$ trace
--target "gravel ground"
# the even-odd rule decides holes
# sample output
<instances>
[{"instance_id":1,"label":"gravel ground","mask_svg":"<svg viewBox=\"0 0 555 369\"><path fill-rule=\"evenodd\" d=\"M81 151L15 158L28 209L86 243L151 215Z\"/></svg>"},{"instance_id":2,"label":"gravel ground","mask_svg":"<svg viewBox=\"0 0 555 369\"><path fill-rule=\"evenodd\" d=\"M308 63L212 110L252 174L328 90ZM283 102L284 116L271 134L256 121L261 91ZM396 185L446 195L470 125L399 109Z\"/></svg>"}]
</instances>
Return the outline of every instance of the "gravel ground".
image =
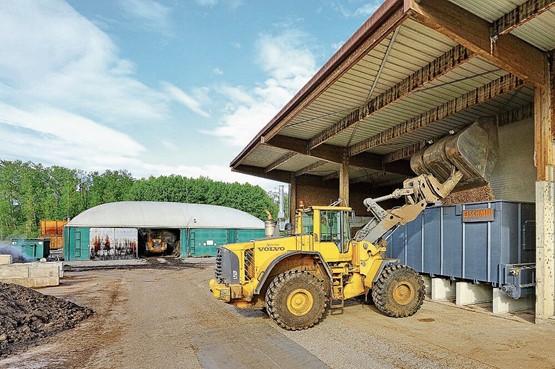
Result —
<instances>
[{"instance_id":1,"label":"gravel ground","mask_svg":"<svg viewBox=\"0 0 555 369\"><path fill-rule=\"evenodd\" d=\"M92 315L93 311L88 308L79 306L71 302L52 296L44 295L29 288L11 284L0 283L0 357L7 355L17 348L25 347L34 343L38 340L75 326L82 320Z\"/></svg>"},{"instance_id":2,"label":"gravel ground","mask_svg":"<svg viewBox=\"0 0 555 369\"><path fill-rule=\"evenodd\" d=\"M0 361L0 368L227 368L334 368L427 368L506 368L516 366L523 368L555 368L555 326L530 324L531 315L516 316L512 315L494 316L482 307L460 308L452 304L426 301L418 313L412 317L399 319L385 317L372 306L350 300L342 314L328 315L323 322L309 330L292 332L279 328L261 311L241 310L214 300L206 286L213 273L212 267L189 265L180 269L117 269L68 273L59 287L45 289L45 293L65 298L94 309L95 314L75 328L48 338L37 347L19 351Z\"/></svg>"}]
</instances>

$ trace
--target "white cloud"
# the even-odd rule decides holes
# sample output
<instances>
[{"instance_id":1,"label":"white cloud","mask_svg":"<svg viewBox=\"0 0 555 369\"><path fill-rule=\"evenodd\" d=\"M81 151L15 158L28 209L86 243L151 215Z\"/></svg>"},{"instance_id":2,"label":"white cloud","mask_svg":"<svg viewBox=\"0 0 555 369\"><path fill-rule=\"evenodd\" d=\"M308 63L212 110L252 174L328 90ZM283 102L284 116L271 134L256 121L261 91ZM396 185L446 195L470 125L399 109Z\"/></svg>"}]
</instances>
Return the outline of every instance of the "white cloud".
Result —
<instances>
[{"instance_id":1,"label":"white cloud","mask_svg":"<svg viewBox=\"0 0 555 369\"><path fill-rule=\"evenodd\" d=\"M123 10L131 17L138 19L143 25L145 29L154 29L163 34L170 34L172 26L170 17L171 15L170 8L159 3L159 2L151 0L120 0L119 3Z\"/></svg>"},{"instance_id":2,"label":"white cloud","mask_svg":"<svg viewBox=\"0 0 555 369\"><path fill-rule=\"evenodd\" d=\"M194 112L204 117L210 117L210 114L202 109L200 102L196 100L181 89L169 83L162 83L165 89L172 98L176 101L180 103Z\"/></svg>"},{"instance_id":3,"label":"white cloud","mask_svg":"<svg viewBox=\"0 0 555 369\"><path fill-rule=\"evenodd\" d=\"M112 166L119 168L124 168L146 149L127 135L115 130L96 123L84 117L45 105L25 110L0 103L0 135L10 138L2 143L2 156L10 158L22 158L36 162L59 164L89 170L97 170Z\"/></svg>"},{"instance_id":4,"label":"white cloud","mask_svg":"<svg viewBox=\"0 0 555 369\"><path fill-rule=\"evenodd\" d=\"M220 137L227 143L237 146L245 146L256 134L309 79L316 71L315 58L309 47L310 43L306 34L296 30L288 30L281 34L276 36L261 34L257 42L258 56L258 62L263 70L268 74L268 78L260 85L248 90L242 87L220 86L217 90L227 100L226 109L223 114L219 126L213 131L205 133Z\"/></svg>"},{"instance_id":5,"label":"white cloud","mask_svg":"<svg viewBox=\"0 0 555 369\"><path fill-rule=\"evenodd\" d=\"M198 5L203 6L212 7L218 4L218 0L195 0Z\"/></svg>"},{"instance_id":6,"label":"white cloud","mask_svg":"<svg viewBox=\"0 0 555 369\"><path fill-rule=\"evenodd\" d=\"M165 95L144 85L134 77L134 67L133 63L120 57L116 46L107 35L65 3L58 1L41 2L20 0L16 2L3 1L0 16L0 33L3 37L0 46L0 91L0 97L15 104L24 105L29 102L38 103L45 103L107 122L120 122L131 119L135 122L164 119L168 113Z\"/></svg>"},{"instance_id":7,"label":"white cloud","mask_svg":"<svg viewBox=\"0 0 555 369\"><path fill-rule=\"evenodd\" d=\"M195 166L187 166L183 165L173 166L143 164L144 172L134 172L132 173L136 178L147 177L151 175L166 175L166 176L174 174L192 178L207 177L213 180L231 183L235 182L242 183L249 183L253 185L258 185L267 191L276 189L278 185L278 182L231 171L229 167L217 165Z\"/></svg>"},{"instance_id":8,"label":"white cloud","mask_svg":"<svg viewBox=\"0 0 555 369\"><path fill-rule=\"evenodd\" d=\"M219 76L224 74L223 70L217 67L213 69L212 72L213 75Z\"/></svg>"},{"instance_id":9,"label":"white cloud","mask_svg":"<svg viewBox=\"0 0 555 369\"><path fill-rule=\"evenodd\" d=\"M333 8L337 11L341 13L345 17L368 17L372 15L378 8L381 5L382 1L375 0L358 7L354 10L347 9L342 3L333 3Z\"/></svg>"}]
</instances>

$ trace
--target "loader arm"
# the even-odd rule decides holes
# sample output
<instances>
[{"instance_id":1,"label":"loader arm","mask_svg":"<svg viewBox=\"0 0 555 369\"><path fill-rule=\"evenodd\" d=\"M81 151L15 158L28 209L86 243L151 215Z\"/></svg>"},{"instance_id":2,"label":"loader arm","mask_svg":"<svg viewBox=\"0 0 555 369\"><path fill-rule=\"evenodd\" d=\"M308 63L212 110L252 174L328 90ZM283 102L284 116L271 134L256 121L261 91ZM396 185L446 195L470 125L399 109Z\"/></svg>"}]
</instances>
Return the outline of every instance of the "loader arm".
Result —
<instances>
[{"instance_id":1,"label":"loader arm","mask_svg":"<svg viewBox=\"0 0 555 369\"><path fill-rule=\"evenodd\" d=\"M374 244L390 231L401 225L403 225L414 220L426 207L430 203L434 203L448 196L464 175L453 167L450 177L443 183L439 182L433 175L425 174L403 181L403 188L395 190L392 194L376 198L368 198L364 200L364 204L374 217L361 229L355 234L355 241L368 241ZM406 204L400 207L387 210L383 209L378 203L389 199L397 199L404 196Z\"/></svg>"}]
</instances>

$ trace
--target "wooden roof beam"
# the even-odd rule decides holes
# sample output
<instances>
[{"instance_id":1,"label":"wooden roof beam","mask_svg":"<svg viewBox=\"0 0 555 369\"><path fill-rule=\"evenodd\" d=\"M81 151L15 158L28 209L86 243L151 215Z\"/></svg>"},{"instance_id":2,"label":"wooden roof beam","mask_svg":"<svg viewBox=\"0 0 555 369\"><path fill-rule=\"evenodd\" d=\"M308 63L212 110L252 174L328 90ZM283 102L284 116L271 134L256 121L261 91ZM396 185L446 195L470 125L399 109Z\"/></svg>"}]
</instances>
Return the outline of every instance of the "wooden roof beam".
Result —
<instances>
[{"instance_id":1,"label":"wooden roof beam","mask_svg":"<svg viewBox=\"0 0 555 369\"><path fill-rule=\"evenodd\" d=\"M316 169L328 163L328 162L324 160L320 160L307 166L295 172L295 177L298 177L308 173L315 169Z\"/></svg>"},{"instance_id":2,"label":"wooden roof beam","mask_svg":"<svg viewBox=\"0 0 555 369\"><path fill-rule=\"evenodd\" d=\"M525 82L514 76L509 74L491 82L443 104L427 111L417 116L370 137L349 147L348 152L349 156L357 155L374 147L385 144L401 136L412 132L429 125L436 121L441 120L451 115L462 111L473 106L483 103L495 97L513 90L523 85Z\"/></svg>"},{"instance_id":3,"label":"wooden roof beam","mask_svg":"<svg viewBox=\"0 0 555 369\"><path fill-rule=\"evenodd\" d=\"M555 0L529 0L518 6L509 12L492 22L490 29L490 38L497 38L498 36L506 34L544 12L548 10L555 5Z\"/></svg>"},{"instance_id":4,"label":"wooden roof beam","mask_svg":"<svg viewBox=\"0 0 555 369\"><path fill-rule=\"evenodd\" d=\"M417 89L434 80L443 76L456 67L473 58L474 54L463 46L459 45L440 56L422 68L407 77L378 96L370 100L362 106L358 108L333 125L329 127L310 139L308 146L311 150L348 128L355 125L372 114L382 109L406 96Z\"/></svg>"},{"instance_id":5,"label":"wooden roof beam","mask_svg":"<svg viewBox=\"0 0 555 369\"><path fill-rule=\"evenodd\" d=\"M502 112L497 115L497 124L500 126L520 121L534 116L534 104L530 103L511 110ZM426 146L426 142L423 141L408 145L400 149L385 155L384 156L384 163L392 162L409 158L421 150ZM429 139L434 142L442 138L443 136L435 137Z\"/></svg>"},{"instance_id":6,"label":"wooden roof beam","mask_svg":"<svg viewBox=\"0 0 555 369\"><path fill-rule=\"evenodd\" d=\"M446 0L403 0L405 12L418 22L443 34L469 49L485 59L526 81L538 86L545 84L547 56L544 52L513 35L507 34L500 36L496 39L490 37L490 23L474 14Z\"/></svg>"},{"instance_id":7,"label":"wooden roof beam","mask_svg":"<svg viewBox=\"0 0 555 369\"><path fill-rule=\"evenodd\" d=\"M291 176L290 172L285 171L281 170L274 170L270 172L265 172L264 168L246 165L238 165L237 167L233 167L230 169L234 172L242 173L252 175L257 177L264 178L286 183L289 183Z\"/></svg>"},{"instance_id":8,"label":"wooden roof beam","mask_svg":"<svg viewBox=\"0 0 555 369\"><path fill-rule=\"evenodd\" d=\"M293 152L288 152L288 153L279 158L271 164L264 169L265 173L267 173L275 169L281 165L282 164L286 162L293 157L297 155L297 153Z\"/></svg>"},{"instance_id":9,"label":"wooden roof beam","mask_svg":"<svg viewBox=\"0 0 555 369\"><path fill-rule=\"evenodd\" d=\"M308 150L308 141L301 139L280 135L276 135L272 139L263 142L265 144L294 152L300 154L306 155L330 162L341 164L343 160L343 154L346 148L338 146L326 144L321 145L312 150ZM377 170L381 170L392 173L413 175L408 163L399 162L393 163L383 163L383 156L367 153L360 153L349 158L349 165L362 168Z\"/></svg>"}]
</instances>

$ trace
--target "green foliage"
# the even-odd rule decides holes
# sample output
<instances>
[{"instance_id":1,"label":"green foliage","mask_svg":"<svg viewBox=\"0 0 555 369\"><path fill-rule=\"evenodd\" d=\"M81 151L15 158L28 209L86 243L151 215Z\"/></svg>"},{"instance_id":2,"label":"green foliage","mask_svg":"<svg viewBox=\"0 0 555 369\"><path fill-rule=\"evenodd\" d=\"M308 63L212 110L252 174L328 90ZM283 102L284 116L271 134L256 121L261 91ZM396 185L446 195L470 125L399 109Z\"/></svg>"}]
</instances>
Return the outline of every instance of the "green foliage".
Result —
<instances>
[{"instance_id":1,"label":"green foliage","mask_svg":"<svg viewBox=\"0 0 555 369\"><path fill-rule=\"evenodd\" d=\"M85 210L104 203L120 201L152 201L194 203L218 205L229 207L244 211L264 220L266 216L265 210L269 210L275 218L278 206L261 187L248 184L218 182L204 177L194 179L176 175L136 179L126 170L87 173L81 170L69 169L57 166L47 167L29 162L0 160L0 239L15 237L34 237L38 235L41 219L65 219L72 218Z\"/></svg>"}]
</instances>

